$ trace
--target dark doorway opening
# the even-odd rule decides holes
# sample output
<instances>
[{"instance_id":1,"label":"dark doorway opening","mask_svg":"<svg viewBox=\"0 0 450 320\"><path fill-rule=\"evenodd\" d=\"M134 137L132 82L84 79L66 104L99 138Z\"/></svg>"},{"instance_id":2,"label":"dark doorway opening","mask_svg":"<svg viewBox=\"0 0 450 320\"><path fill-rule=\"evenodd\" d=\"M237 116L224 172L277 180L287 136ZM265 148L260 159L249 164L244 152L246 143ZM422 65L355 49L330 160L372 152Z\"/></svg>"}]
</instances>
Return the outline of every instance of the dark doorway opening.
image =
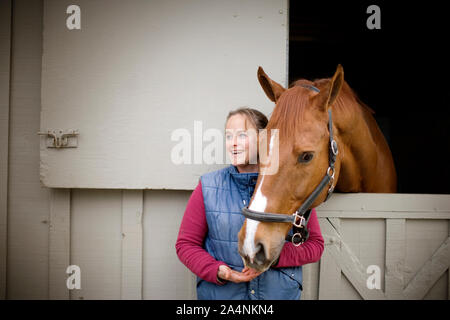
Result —
<instances>
[{"instance_id":1,"label":"dark doorway opening","mask_svg":"<svg viewBox=\"0 0 450 320\"><path fill-rule=\"evenodd\" d=\"M446 12L441 2L429 3L425 6L415 2L379 1L361 1L357 3L337 1L328 3L312 1L290 1L289 70L289 83L300 78L312 79L331 77L339 63L343 65L346 80L364 102L375 111L375 117L391 148L398 176L398 191L402 193L427 193L450 194L450 82L447 78L450 70L450 51L447 43L449 29L446 18ZM370 30L366 24L368 17L367 8L373 4L378 5L381 11L381 29Z\"/></svg>"}]
</instances>

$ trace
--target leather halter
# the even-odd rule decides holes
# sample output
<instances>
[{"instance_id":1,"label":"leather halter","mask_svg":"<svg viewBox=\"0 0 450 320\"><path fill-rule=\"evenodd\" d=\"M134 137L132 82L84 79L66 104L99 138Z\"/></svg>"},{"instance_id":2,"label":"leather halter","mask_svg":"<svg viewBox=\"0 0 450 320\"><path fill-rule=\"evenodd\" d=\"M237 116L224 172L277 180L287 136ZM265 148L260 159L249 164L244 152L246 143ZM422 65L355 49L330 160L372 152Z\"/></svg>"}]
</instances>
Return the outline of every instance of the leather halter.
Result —
<instances>
[{"instance_id":1,"label":"leather halter","mask_svg":"<svg viewBox=\"0 0 450 320\"><path fill-rule=\"evenodd\" d=\"M291 241L295 246L298 246L306 241L309 235L307 228L307 224L310 217L311 208L310 207L326 186L329 185L327 196L325 200L326 202L333 192L334 188L335 163L338 152L337 142L333 139L332 120L332 112L330 107L328 112L329 116L328 126L329 130L329 166L325 175L319 184L310 195L303 203L293 214L289 215L281 213L270 213L251 210L246 206L241 210L244 216L249 219L264 222L270 222L293 223L294 234L292 236L288 235L286 238L287 241ZM301 85L301 86L313 91L320 92L319 89L311 85Z\"/></svg>"}]
</instances>

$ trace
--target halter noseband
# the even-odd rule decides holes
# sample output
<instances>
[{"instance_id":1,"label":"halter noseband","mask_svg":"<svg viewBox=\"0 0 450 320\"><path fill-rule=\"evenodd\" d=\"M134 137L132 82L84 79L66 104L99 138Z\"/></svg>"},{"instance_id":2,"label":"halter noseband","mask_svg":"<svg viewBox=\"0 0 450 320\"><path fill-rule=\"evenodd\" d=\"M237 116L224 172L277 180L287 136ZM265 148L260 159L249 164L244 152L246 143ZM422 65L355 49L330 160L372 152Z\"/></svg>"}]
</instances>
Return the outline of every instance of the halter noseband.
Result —
<instances>
[{"instance_id":1,"label":"halter noseband","mask_svg":"<svg viewBox=\"0 0 450 320\"><path fill-rule=\"evenodd\" d=\"M330 107L329 109L329 119L328 123L329 131L329 138L330 142L329 147L329 166L325 175L319 184L305 201L293 214L289 215L278 213L269 213L250 210L247 206L242 209L242 213L246 218L263 222L271 222L292 223L295 232L292 236L288 235L285 240L291 241L295 246L298 246L304 242L305 242L309 234L306 227L309 219L311 210L309 208L326 186L329 185L327 196L325 200L326 202L334 191L335 164L338 151L337 142L333 139L332 120L332 112ZM319 89L311 85L300 85L303 87L316 92L320 92Z\"/></svg>"}]
</instances>

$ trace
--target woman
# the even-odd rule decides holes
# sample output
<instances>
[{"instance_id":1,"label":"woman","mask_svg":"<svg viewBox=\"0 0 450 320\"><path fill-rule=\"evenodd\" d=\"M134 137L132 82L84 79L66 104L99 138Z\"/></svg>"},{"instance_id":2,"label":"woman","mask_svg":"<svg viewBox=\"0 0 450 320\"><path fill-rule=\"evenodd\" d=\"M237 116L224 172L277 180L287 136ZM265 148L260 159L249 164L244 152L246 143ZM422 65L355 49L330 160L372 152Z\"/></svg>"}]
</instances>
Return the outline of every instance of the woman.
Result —
<instances>
[{"instance_id":1,"label":"woman","mask_svg":"<svg viewBox=\"0 0 450 320\"><path fill-rule=\"evenodd\" d=\"M176 246L177 256L197 277L197 299L266 299L300 299L302 287L302 265L318 261L323 251L323 241L315 209L313 209L308 223L309 239L298 247L287 241L276 264L263 273L244 267L243 262L238 252L238 233L245 219L241 212L242 207L247 206L254 191L258 173L257 131L267 125L267 118L259 111L248 108L241 108L229 113L226 123L226 149L232 163L229 167L203 175L189 200L180 228Z\"/></svg>"}]
</instances>

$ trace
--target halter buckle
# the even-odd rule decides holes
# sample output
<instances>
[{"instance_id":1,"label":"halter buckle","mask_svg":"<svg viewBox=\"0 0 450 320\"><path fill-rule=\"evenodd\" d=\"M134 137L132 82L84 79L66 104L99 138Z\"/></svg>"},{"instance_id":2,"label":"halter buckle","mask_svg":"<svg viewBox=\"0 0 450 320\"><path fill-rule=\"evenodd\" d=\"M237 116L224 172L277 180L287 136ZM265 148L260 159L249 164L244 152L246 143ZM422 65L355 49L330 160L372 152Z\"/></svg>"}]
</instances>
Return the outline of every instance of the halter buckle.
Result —
<instances>
[{"instance_id":1,"label":"halter buckle","mask_svg":"<svg viewBox=\"0 0 450 320\"><path fill-rule=\"evenodd\" d=\"M297 211L293 214L294 218L293 225L296 227L301 228L303 227L303 223L305 220L304 216L298 215L298 211ZM299 221L297 224L297 219L299 219Z\"/></svg>"}]
</instances>

